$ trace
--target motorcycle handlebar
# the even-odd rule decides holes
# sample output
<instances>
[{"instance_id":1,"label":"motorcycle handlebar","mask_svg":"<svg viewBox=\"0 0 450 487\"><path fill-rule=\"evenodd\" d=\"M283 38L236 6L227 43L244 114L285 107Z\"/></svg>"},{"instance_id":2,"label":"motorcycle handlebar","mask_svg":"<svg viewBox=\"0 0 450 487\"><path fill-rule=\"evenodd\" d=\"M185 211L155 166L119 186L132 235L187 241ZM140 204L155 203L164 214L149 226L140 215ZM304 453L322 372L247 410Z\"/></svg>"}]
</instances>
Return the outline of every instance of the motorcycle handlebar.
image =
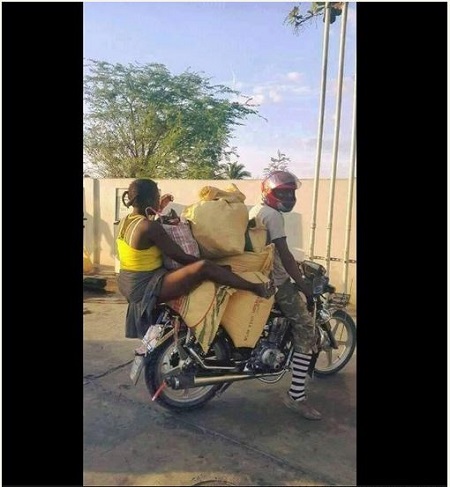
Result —
<instances>
[{"instance_id":1,"label":"motorcycle handlebar","mask_svg":"<svg viewBox=\"0 0 450 487\"><path fill-rule=\"evenodd\" d=\"M296 260L296 262L305 282L310 286L312 285L313 280L311 276L307 276L303 267L303 263L300 261ZM327 293L331 294L335 293L336 289L336 288L328 283L324 285L323 289L323 293ZM299 292L302 292L298 286L297 287ZM311 296L306 299L311 300Z\"/></svg>"},{"instance_id":2,"label":"motorcycle handlebar","mask_svg":"<svg viewBox=\"0 0 450 487\"><path fill-rule=\"evenodd\" d=\"M323 291L324 293L328 293L332 294L335 293L336 289L335 287L329 284L326 284L324 287ZM305 294L300 288L297 284L296 286L298 291L303 293L304 294ZM307 279L304 280L308 281Z\"/></svg>"}]
</instances>

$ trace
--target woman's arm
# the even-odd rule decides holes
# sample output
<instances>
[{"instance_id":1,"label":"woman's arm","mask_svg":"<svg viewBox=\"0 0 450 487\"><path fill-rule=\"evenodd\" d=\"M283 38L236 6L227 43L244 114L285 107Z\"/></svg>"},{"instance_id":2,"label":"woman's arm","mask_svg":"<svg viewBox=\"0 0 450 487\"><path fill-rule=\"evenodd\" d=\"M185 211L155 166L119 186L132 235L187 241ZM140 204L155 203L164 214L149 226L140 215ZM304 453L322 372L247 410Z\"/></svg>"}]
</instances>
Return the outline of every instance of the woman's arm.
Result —
<instances>
[{"instance_id":1,"label":"woman's arm","mask_svg":"<svg viewBox=\"0 0 450 487\"><path fill-rule=\"evenodd\" d=\"M145 222L147 228L146 233L150 241L149 243L155 245L167 256L179 263L185 265L199 261L200 259L194 256L185 253L181 247L168 236L161 224L157 221L149 221Z\"/></svg>"}]
</instances>

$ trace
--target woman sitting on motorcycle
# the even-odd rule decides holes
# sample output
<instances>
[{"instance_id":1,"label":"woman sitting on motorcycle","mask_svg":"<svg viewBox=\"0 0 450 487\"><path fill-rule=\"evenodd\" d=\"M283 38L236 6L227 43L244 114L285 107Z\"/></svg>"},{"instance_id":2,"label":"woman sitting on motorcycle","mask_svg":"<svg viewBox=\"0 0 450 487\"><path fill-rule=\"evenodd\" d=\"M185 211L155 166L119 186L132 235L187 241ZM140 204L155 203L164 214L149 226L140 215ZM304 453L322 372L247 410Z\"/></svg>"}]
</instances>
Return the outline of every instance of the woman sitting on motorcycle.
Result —
<instances>
[{"instance_id":1,"label":"woman sitting on motorcycle","mask_svg":"<svg viewBox=\"0 0 450 487\"><path fill-rule=\"evenodd\" d=\"M272 282L264 283L253 283L243 279L226 268L209 261L185 253L167 234L162 226L155 218L161 209L160 194L156 183L150 179L135 179L121 198L125 206L134 208L132 212L120 221L117 242L117 247L120 264L118 279L119 290L128 301L126 321L126 338L142 338L151 322L151 312L155 304L177 298L188 293L202 282L208 280L238 289L250 291L263 298L269 298L276 292ZM184 267L170 271L163 267L163 254L184 265ZM170 199L165 196L162 202L167 204Z\"/></svg>"}]
</instances>

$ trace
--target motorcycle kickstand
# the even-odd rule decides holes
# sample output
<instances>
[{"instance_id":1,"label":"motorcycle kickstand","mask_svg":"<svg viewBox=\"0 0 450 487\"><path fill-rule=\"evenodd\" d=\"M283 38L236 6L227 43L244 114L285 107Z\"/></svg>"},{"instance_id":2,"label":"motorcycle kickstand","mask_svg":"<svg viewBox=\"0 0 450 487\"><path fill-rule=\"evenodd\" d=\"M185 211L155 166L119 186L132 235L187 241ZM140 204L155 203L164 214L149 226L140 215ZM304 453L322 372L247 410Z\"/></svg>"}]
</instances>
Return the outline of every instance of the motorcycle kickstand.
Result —
<instances>
[{"instance_id":1,"label":"motorcycle kickstand","mask_svg":"<svg viewBox=\"0 0 450 487\"><path fill-rule=\"evenodd\" d=\"M216 397L220 397L226 389L232 385L232 382L226 382L216 391L215 395Z\"/></svg>"},{"instance_id":2,"label":"motorcycle kickstand","mask_svg":"<svg viewBox=\"0 0 450 487\"><path fill-rule=\"evenodd\" d=\"M314 375L315 365L317 361L319 354L318 352L314 352L313 351L312 356L307 372L307 376L308 374L311 380L315 379L314 378Z\"/></svg>"}]
</instances>

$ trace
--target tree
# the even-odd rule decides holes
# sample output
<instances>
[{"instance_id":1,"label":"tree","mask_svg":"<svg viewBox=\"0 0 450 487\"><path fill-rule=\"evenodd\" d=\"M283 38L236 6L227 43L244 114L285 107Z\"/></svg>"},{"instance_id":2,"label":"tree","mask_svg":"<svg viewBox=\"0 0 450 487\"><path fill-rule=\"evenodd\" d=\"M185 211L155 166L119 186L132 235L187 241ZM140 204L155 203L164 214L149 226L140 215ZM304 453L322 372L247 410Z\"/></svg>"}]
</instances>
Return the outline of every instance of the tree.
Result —
<instances>
[{"instance_id":1,"label":"tree","mask_svg":"<svg viewBox=\"0 0 450 487\"><path fill-rule=\"evenodd\" d=\"M233 161L231 159L232 156L238 158L240 157L237 151L237 147L227 147L223 152L223 156L226 162L222 164L220 164L219 169L217 176L220 179L242 179L251 177L251 173L245 170L245 166L243 164L239 164L237 160Z\"/></svg>"},{"instance_id":2,"label":"tree","mask_svg":"<svg viewBox=\"0 0 450 487\"><path fill-rule=\"evenodd\" d=\"M313 19L317 17L324 16L325 11L325 7L330 9L330 24L333 24L338 16L342 15L343 2L312 2L310 9L307 10L305 15L300 13L300 5L293 7L283 23L291 25L294 29L294 31L297 35L302 27L303 27ZM325 17L322 19L325 20Z\"/></svg>"},{"instance_id":3,"label":"tree","mask_svg":"<svg viewBox=\"0 0 450 487\"><path fill-rule=\"evenodd\" d=\"M251 177L251 173L245 170L245 166L243 164L239 164L238 161L224 164L222 175L223 175L223 179L234 179L238 180Z\"/></svg>"},{"instance_id":4,"label":"tree","mask_svg":"<svg viewBox=\"0 0 450 487\"><path fill-rule=\"evenodd\" d=\"M243 125L242 120L257 112L256 107L229 100L231 96L239 97L239 92L222 85L211 85L209 79L197 73L186 71L179 75L172 75L163 64L127 65L115 64L89 59L89 72L84 79L84 89L86 106L84 136L84 150L86 159L98 169L99 175L106 177L130 177L213 179L220 170L219 162L236 125Z\"/></svg>"},{"instance_id":5,"label":"tree","mask_svg":"<svg viewBox=\"0 0 450 487\"><path fill-rule=\"evenodd\" d=\"M286 157L286 154L282 153L279 149L277 152L277 157L270 157L271 161L268 166L264 169L264 176L268 176L271 172L279 170L283 171L287 170L288 166L288 162L290 162L290 158Z\"/></svg>"}]
</instances>

